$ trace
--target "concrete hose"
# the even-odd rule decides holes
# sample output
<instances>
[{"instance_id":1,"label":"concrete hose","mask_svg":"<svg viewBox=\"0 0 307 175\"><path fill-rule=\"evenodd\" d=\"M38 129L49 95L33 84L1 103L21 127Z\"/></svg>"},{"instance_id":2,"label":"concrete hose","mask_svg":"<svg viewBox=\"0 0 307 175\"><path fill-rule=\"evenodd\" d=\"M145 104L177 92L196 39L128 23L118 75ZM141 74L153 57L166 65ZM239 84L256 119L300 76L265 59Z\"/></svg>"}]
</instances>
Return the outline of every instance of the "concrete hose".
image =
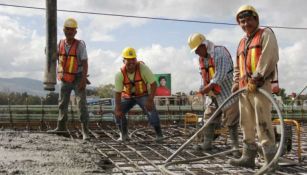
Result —
<instances>
[{"instance_id":1,"label":"concrete hose","mask_svg":"<svg viewBox=\"0 0 307 175\"><path fill-rule=\"evenodd\" d=\"M214 119L219 113L229 100L237 96L242 93L246 92L246 88L244 88L237 91L227 98L219 107L214 113L200 129L183 144L165 161L165 164L161 166L161 171L165 173L166 174L174 174L174 173L170 171L165 167L172 165L173 165L177 162L170 162L173 158L179 154L188 144L196 138L198 134L202 132ZM256 175L263 174L276 162L282 153L282 151L284 144L284 138L285 140L284 133L284 123L283 118L281 114L281 112L278 106L275 101L269 93L264 90L259 88L258 91L267 97L272 103L278 114L280 120L281 132L281 140L277 151L274 157L271 161L271 162L266 165L262 167L255 173ZM184 163L182 162L188 163L196 160L186 160L184 161L178 161L178 163ZM218 154L211 155L210 157L214 156L218 156L222 153L218 153ZM229 153L226 151L221 154ZM209 158L207 157L203 157L203 159ZM234 151L236 150L232 150L230 151Z\"/></svg>"}]
</instances>

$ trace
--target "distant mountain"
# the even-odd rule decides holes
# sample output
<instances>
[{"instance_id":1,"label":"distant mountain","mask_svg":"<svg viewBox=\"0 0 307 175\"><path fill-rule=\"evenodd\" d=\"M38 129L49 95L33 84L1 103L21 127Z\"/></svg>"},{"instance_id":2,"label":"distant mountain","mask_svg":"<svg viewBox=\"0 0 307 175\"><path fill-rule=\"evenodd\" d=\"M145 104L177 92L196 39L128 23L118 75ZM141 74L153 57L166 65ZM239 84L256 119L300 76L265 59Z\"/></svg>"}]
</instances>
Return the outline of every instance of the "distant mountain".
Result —
<instances>
[{"instance_id":1,"label":"distant mountain","mask_svg":"<svg viewBox=\"0 0 307 175\"><path fill-rule=\"evenodd\" d=\"M19 93L26 92L32 95L45 96L45 95L50 92L43 89L43 82L41 81L28 78L0 78L0 91L5 92L21 92ZM58 92L58 86L56 86L56 91L54 92Z\"/></svg>"}]
</instances>

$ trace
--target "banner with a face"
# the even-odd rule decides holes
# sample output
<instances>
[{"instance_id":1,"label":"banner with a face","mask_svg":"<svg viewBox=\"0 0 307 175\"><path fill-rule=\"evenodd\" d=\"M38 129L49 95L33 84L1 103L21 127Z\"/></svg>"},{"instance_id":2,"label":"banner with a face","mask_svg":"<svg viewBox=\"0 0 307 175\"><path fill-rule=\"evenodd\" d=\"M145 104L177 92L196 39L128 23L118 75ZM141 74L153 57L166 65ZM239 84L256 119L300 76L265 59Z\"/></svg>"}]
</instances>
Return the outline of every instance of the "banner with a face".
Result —
<instances>
[{"instance_id":1,"label":"banner with a face","mask_svg":"<svg viewBox=\"0 0 307 175\"><path fill-rule=\"evenodd\" d=\"M157 84L156 96L171 96L171 74L169 73L166 73L162 74L155 74L155 76Z\"/></svg>"}]
</instances>

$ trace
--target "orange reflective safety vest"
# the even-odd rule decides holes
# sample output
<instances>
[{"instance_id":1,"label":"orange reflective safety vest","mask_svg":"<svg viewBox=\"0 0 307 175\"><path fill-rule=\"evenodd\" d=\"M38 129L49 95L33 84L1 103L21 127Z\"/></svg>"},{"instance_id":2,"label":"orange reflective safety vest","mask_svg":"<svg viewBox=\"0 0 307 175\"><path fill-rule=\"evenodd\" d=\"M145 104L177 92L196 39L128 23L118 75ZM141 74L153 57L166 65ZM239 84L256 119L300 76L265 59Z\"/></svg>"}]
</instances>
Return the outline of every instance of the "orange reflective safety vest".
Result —
<instances>
[{"instance_id":1,"label":"orange reflective safety vest","mask_svg":"<svg viewBox=\"0 0 307 175\"><path fill-rule=\"evenodd\" d=\"M75 79L76 74L78 73L78 69L79 65L77 55L77 49L79 42L80 41L75 39L72 44L68 52L69 53L66 53L65 46L65 40L60 40L59 47L58 45L59 49L58 70L58 77L57 75L58 80L59 80L70 83L74 81Z\"/></svg>"},{"instance_id":2,"label":"orange reflective safety vest","mask_svg":"<svg viewBox=\"0 0 307 175\"><path fill-rule=\"evenodd\" d=\"M246 38L243 38L240 42L237 52L237 65L239 68L240 72L239 87L242 88L246 86L248 81L248 78L250 78L252 74L256 72L256 70L262 51L261 38L264 31L264 29L259 29L255 34L250 43L247 47L246 44ZM272 93L278 93L280 90L278 82L278 74L277 67L276 65L275 72L275 76L274 76L272 81L271 82L272 89Z\"/></svg>"},{"instance_id":3,"label":"orange reflective safety vest","mask_svg":"<svg viewBox=\"0 0 307 175\"><path fill-rule=\"evenodd\" d=\"M205 64L205 58L201 57L199 57L199 63L201 71L201 75L203 80L203 83L204 87L210 83L210 80L214 77L215 71L215 67L214 60L211 56L208 60L208 64ZM221 87L218 85L214 85L213 90L214 94L217 95L221 93Z\"/></svg>"},{"instance_id":4,"label":"orange reflective safety vest","mask_svg":"<svg viewBox=\"0 0 307 175\"><path fill-rule=\"evenodd\" d=\"M121 71L123 75L123 82L124 88L122 92L122 96L123 98L127 98L138 97L143 96L148 94L147 87L146 83L145 82L142 78L140 70L140 64L142 64L141 62L137 62L134 78L134 80L130 80L127 73L126 66L121 67ZM132 92L132 88L134 87L135 88L135 92Z\"/></svg>"}]
</instances>

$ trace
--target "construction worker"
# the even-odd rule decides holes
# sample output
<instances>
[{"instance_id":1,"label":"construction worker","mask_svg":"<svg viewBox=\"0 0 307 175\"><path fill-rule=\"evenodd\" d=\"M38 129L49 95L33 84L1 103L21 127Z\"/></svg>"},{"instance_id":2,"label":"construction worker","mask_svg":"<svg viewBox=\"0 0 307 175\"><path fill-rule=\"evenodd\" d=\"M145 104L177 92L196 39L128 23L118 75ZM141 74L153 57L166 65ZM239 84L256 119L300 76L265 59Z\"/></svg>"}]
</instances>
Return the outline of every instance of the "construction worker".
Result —
<instances>
[{"instance_id":1,"label":"construction worker","mask_svg":"<svg viewBox=\"0 0 307 175\"><path fill-rule=\"evenodd\" d=\"M155 93L157 86L154 76L152 72L144 63L137 60L137 56L134 48L126 47L122 52L123 61L124 65L116 75L115 78L115 113L116 123L120 131L120 136L119 141L128 141L128 130L126 114L132 108L136 105L136 104L140 106L143 111L147 115L149 122L154 128L158 141L163 137L161 128L160 124L160 120L153 100L154 100ZM147 88L150 86L150 89Z\"/></svg>"},{"instance_id":2,"label":"construction worker","mask_svg":"<svg viewBox=\"0 0 307 175\"><path fill-rule=\"evenodd\" d=\"M243 133L243 153L241 158L237 159L232 159L228 162L232 165L254 168L255 166L255 159L257 152L257 146L255 140L256 135L255 130L257 131L258 140L262 147L266 164L272 160L276 153L275 138L271 120L272 118L271 111L272 103L264 95L257 91L258 87L272 94L271 85L271 81L275 75L277 63L279 59L277 42L273 31L269 28L259 28L259 17L254 7L247 5L243 5L238 9L236 16L236 20L246 34L241 40L238 47L236 63L234 67L234 82L232 90L234 92L241 88L247 87L247 93L241 94L239 98L240 108L240 123Z\"/></svg>"},{"instance_id":3,"label":"construction worker","mask_svg":"<svg viewBox=\"0 0 307 175\"><path fill-rule=\"evenodd\" d=\"M63 31L66 38L61 40L58 45L58 72L57 77L61 82L60 92L59 107L59 114L56 129L47 132L54 133L58 133L63 131L67 131L66 125L68 118L67 114L68 112L68 107L70 100L70 95L72 90L74 90L79 111L80 115L79 117L81 122L82 134L84 140L89 140L88 127L88 123L89 117L87 108L86 103L86 90L88 67L88 58L86 48L84 41L75 39L76 34L78 25L76 20L72 18L65 19Z\"/></svg>"},{"instance_id":4,"label":"construction worker","mask_svg":"<svg viewBox=\"0 0 307 175\"><path fill-rule=\"evenodd\" d=\"M202 79L203 83L201 88L200 93L207 96L206 98L207 103L205 104L206 108L204 113L205 119L209 119L215 111L219 105L221 105L231 94L231 90L233 75L233 65L231 56L228 51L224 46L215 46L214 43L206 39L204 35L199 33L194 33L189 36L188 40L188 44L191 49L191 52L195 52L199 57L199 62ZM223 120L223 124L228 127L231 140L231 144L234 149L238 149L238 124L239 120L238 99L233 99L227 103L225 107L221 108L224 114ZM211 150L212 146L212 142L215 136L215 131L220 124L221 123L222 115L219 115L205 128L204 133L204 142L200 145L193 147L195 148L205 150ZM238 152L235 154L238 155Z\"/></svg>"}]
</instances>

